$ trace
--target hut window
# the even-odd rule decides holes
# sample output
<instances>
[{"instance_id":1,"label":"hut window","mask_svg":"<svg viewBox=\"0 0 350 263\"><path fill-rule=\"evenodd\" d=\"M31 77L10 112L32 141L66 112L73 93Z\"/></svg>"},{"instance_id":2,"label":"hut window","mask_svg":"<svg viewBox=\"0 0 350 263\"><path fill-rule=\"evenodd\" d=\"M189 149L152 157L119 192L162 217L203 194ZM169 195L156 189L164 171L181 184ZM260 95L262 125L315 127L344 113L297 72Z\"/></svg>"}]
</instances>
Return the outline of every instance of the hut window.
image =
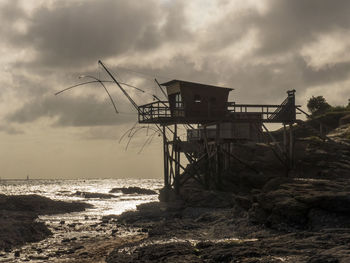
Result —
<instances>
[{"instance_id":1,"label":"hut window","mask_svg":"<svg viewBox=\"0 0 350 263\"><path fill-rule=\"evenodd\" d=\"M182 106L182 101L180 93L178 93L177 95L176 93L175 100L175 107L177 108L181 108Z\"/></svg>"},{"instance_id":2,"label":"hut window","mask_svg":"<svg viewBox=\"0 0 350 263\"><path fill-rule=\"evenodd\" d=\"M194 94L194 102L197 103L201 103L201 99L200 95L196 94L195 96Z\"/></svg>"}]
</instances>

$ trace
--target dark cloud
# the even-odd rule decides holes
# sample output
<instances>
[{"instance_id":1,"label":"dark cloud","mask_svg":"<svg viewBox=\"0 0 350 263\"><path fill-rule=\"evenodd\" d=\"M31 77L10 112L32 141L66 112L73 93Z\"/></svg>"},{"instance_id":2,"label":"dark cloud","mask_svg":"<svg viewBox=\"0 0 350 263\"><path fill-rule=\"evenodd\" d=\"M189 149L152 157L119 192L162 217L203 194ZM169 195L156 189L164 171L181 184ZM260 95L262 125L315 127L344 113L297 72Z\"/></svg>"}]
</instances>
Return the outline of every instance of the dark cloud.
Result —
<instances>
[{"instance_id":1,"label":"dark cloud","mask_svg":"<svg viewBox=\"0 0 350 263\"><path fill-rule=\"evenodd\" d=\"M130 57L132 61L123 60L124 66L139 71L149 73L148 79L152 82L155 75L160 82L174 78L236 88L232 93L232 99L239 103L280 103L286 96L285 92L290 89L296 89L298 94L304 94L306 90L315 86L331 86L349 78L350 62L333 63L329 66L318 69L312 68L301 54L301 48L316 42L319 36L349 29L350 21L348 14L350 7L350 1L340 0L336 2L325 0L267 0L267 10L262 12L252 7L238 12L230 12L208 25L201 31L190 31L186 13L187 3L183 1L159 1L155 0L139 1L88 0L86 1L60 1L51 7L40 7L29 16L21 10L16 2L10 2L0 12L11 14L1 18L9 28L20 18L29 22L26 33L8 30L6 26L0 25L0 30L9 36L6 41L19 48L28 47L35 51L36 56L29 62L18 61L13 65L32 73L34 75L14 73L14 83L18 90L26 99L21 107L15 112L8 116L8 121L23 123L34 121L42 117L49 117L56 120L55 125L66 126L94 126L115 125L131 121L134 117L120 115L116 116L107 99L102 101L96 97L79 97L67 95L60 97L53 97L52 87L64 88L72 79L80 74L92 74L91 69L98 59L115 59L110 64L118 64L118 57ZM234 52L233 47L251 33L255 31L254 48L240 46L248 51L239 59L230 57ZM141 63L134 58L157 54L168 43L170 55L162 63L152 60ZM155 84L141 80L137 86L156 94ZM137 95L130 91L139 104L149 102L143 97ZM131 75L124 79L128 82L135 82L135 75ZM221 1L221 8L228 8L229 1ZM129 104L123 96L119 96L121 104ZM112 70L119 73L118 68L110 65ZM53 77L54 81L45 81Z\"/></svg>"},{"instance_id":2,"label":"dark cloud","mask_svg":"<svg viewBox=\"0 0 350 263\"><path fill-rule=\"evenodd\" d=\"M297 0L292 1L284 0L269 0L269 10L266 14L256 17L254 23L259 31L259 39L260 45L259 54L274 54L284 52L289 52L299 48L311 41L320 34L324 34L334 30L348 29L350 25L350 19L348 10L350 9L350 2L346 0L333 1L325 0L309 0L311 1Z\"/></svg>"},{"instance_id":3,"label":"dark cloud","mask_svg":"<svg viewBox=\"0 0 350 263\"><path fill-rule=\"evenodd\" d=\"M258 47L254 56L281 55L285 53L298 51L302 46L316 40L319 35L350 28L350 19L348 10L350 9L350 2L346 0L340 0L336 2L327 0L295 0L291 1L285 0L266 0L267 11L263 12L257 10L251 7L237 12L228 12L227 15L220 18L214 23L207 28L208 32L202 46L210 50L215 50L229 46L238 42L251 30L256 30L258 37L256 44Z\"/></svg>"},{"instance_id":4,"label":"dark cloud","mask_svg":"<svg viewBox=\"0 0 350 263\"><path fill-rule=\"evenodd\" d=\"M326 67L316 70L308 67L304 60L300 60L300 67L302 70L304 83L308 86L313 85L327 85L338 82L346 80L350 77L350 62L343 62L337 63L333 65L329 65Z\"/></svg>"},{"instance_id":5,"label":"dark cloud","mask_svg":"<svg viewBox=\"0 0 350 263\"><path fill-rule=\"evenodd\" d=\"M25 133L21 130L10 125L11 124L7 124L5 125L0 125L0 132L3 132L7 134L12 135L22 134Z\"/></svg>"},{"instance_id":6,"label":"dark cloud","mask_svg":"<svg viewBox=\"0 0 350 263\"><path fill-rule=\"evenodd\" d=\"M33 99L25 104L18 110L6 117L9 122L24 123L32 122L44 117L48 117L54 120L53 126L88 126L111 125L116 125L136 121L137 117L136 113L128 112L129 113L116 114L113 107L109 103L108 99L102 101L94 96L83 96L79 97L63 96L58 97L53 95L49 95L42 97Z\"/></svg>"},{"instance_id":7,"label":"dark cloud","mask_svg":"<svg viewBox=\"0 0 350 263\"><path fill-rule=\"evenodd\" d=\"M11 42L11 43L15 42L17 38L19 33L17 29L16 31L15 24L16 22L27 19L27 16L23 9L20 7L19 2L18 0L13 0L15 1L10 1L0 4L0 16L1 20L0 27L0 32L2 36L2 41L5 42Z\"/></svg>"},{"instance_id":8,"label":"dark cloud","mask_svg":"<svg viewBox=\"0 0 350 263\"><path fill-rule=\"evenodd\" d=\"M71 2L59 1L52 7L41 7L35 10L28 20L28 27L26 33L18 33L15 38L10 38L13 45L30 47L36 52L37 58L29 64L36 66L42 66L58 68L63 66L67 67L88 65L104 58L113 57L130 52L145 52L156 49L165 42L172 41L184 40L190 36L185 27L180 26L186 22L183 13L183 5L180 0L169 6L163 6L157 1L153 0L141 1L105 0L97 1L89 0L82 2Z\"/></svg>"}]
</instances>

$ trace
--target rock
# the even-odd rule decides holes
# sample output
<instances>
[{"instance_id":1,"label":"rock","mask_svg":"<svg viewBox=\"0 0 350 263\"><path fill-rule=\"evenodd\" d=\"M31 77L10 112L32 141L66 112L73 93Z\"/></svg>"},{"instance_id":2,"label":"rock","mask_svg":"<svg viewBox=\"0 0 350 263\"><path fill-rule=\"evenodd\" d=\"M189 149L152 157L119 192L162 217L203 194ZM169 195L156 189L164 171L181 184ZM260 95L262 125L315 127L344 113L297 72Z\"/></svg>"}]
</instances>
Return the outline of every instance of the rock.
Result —
<instances>
[{"instance_id":1,"label":"rock","mask_svg":"<svg viewBox=\"0 0 350 263\"><path fill-rule=\"evenodd\" d=\"M110 193L114 193L121 192L124 194L130 194L147 195L155 195L158 193L152 190L138 187L123 187L121 188L114 188L110 190Z\"/></svg>"},{"instance_id":2,"label":"rock","mask_svg":"<svg viewBox=\"0 0 350 263\"><path fill-rule=\"evenodd\" d=\"M142 262L201 262L195 254L195 250L190 243L184 242L173 242L175 243L162 244L146 245L148 246L137 247L133 253L129 254L121 252L117 249L110 253L106 259L106 263L111 263Z\"/></svg>"},{"instance_id":3,"label":"rock","mask_svg":"<svg viewBox=\"0 0 350 263\"><path fill-rule=\"evenodd\" d=\"M48 229L44 223L36 221L37 217L35 213L15 211L0 210L0 249L5 249L5 251L10 252L10 248L21 245L27 242L32 242L39 241L51 235L51 231Z\"/></svg>"},{"instance_id":4,"label":"rock","mask_svg":"<svg viewBox=\"0 0 350 263\"><path fill-rule=\"evenodd\" d=\"M100 193L84 192L78 191L72 195L77 196L78 196L86 198L91 198L106 199L115 198L115 196L111 194Z\"/></svg>"},{"instance_id":5,"label":"rock","mask_svg":"<svg viewBox=\"0 0 350 263\"><path fill-rule=\"evenodd\" d=\"M83 211L87 208L93 207L92 205L84 203L78 202L67 202L52 200L48 198L36 195L22 195L8 196L0 194L0 209L11 211L27 211L33 212L39 214L48 214L46 215L52 214L67 213L72 212Z\"/></svg>"},{"instance_id":6,"label":"rock","mask_svg":"<svg viewBox=\"0 0 350 263\"><path fill-rule=\"evenodd\" d=\"M160 189L159 195L158 197L161 202L172 202L178 199L178 196L176 194L174 189L172 188L166 187L162 187L164 188Z\"/></svg>"},{"instance_id":7,"label":"rock","mask_svg":"<svg viewBox=\"0 0 350 263\"><path fill-rule=\"evenodd\" d=\"M313 256L306 262L309 263L339 263L339 260L336 258L332 256L328 255L315 255L317 256Z\"/></svg>"},{"instance_id":8,"label":"rock","mask_svg":"<svg viewBox=\"0 0 350 263\"><path fill-rule=\"evenodd\" d=\"M224 192L212 191L201 189L192 189L190 192L188 188L183 188L180 193L182 198L188 206L197 207L213 207L217 208L232 207L235 205L235 196L231 193Z\"/></svg>"},{"instance_id":9,"label":"rock","mask_svg":"<svg viewBox=\"0 0 350 263\"><path fill-rule=\"evenodd\" d=\"M14 256L16 257L20 257L20 250L19 252L18 250L14 252Z\"/></svg>"},{"instance_id":10,"label":"rock","mask_svg":"<svg viewBox=\"0 0 350 263\"><path fill-rule=\"evenodd\" d=\"M83 249L85 247L81 245L79 246L74 247L75 250Z\"/></svg>"},{"instance_id":11,"label":"rock","mask_svg":"<svg viewBox=\"0 0 350 263\"><path fill-rule=\"evenodd\" d=\"M339 125L343 125L348 124L350 123L350 114L349 114L345 116L341 118L340 117L339 124Z\"/></svg>"},{"instance_id":12,"label":"rock","mask_svg":"<svg viewBox=\"0 0 350 263\"><path fill-rule=\"evenodd\" d=\"M89 255L88 252L84 251L85 252L82 252L78 255L82 257L87 257Z\"/></svg>"},{"instance_id":13,"label":"rock","mask_svg":"<svg viewBox=\"0 0 350 263\"><path fill-rule=\"evenodd\" d=\"M40 255L36 256L30 255L29 258L31 260L47 260L50 258L47 256L38 256Z\"/></svg>"},{"instance_id":14,"label":"rock","mask_svg":"<svg viewBox=\"0 0 350 263\"><path fill-rule=\"evenodd\" d=\"M107 217L103 217L102 220L102 224L100 225L104 224L107 224L110 220L111 219Z\"/></svg>"}]
</instances>

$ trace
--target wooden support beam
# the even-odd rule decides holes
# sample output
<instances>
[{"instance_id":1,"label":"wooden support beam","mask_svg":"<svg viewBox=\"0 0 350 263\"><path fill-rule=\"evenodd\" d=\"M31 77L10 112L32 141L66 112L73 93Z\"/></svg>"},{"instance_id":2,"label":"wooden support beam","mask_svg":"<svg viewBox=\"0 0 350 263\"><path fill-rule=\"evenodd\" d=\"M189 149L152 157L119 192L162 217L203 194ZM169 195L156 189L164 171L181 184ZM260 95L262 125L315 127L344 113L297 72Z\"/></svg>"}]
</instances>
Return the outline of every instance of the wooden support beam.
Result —
<instances>
[{"instance_id":1,"label":"wooden support beam","mask_svg":"<svg viewBox=\"0 0 350 263\"><path fill-rule=\"evenodd\" d=\"M289 133L290 137L289 142L290 146L289 144L289 168L292 169L294 164L294 143L293 128L293 124L289 124Z\"/></svg>"},{"instance_id":2,"label":"wooden support beam","mask_svg":"<svg viewBox=\"0 0 350 263\"><path fill-rule=\"evenodd\" d=\"M287 133L286 124L283 124L283 145L285 154L287 154L287 150L288 146L286 145L288 145L287 138Z\"/></svg>"},{"instance_id":3,"label":"wooden support beam","mask_svg":"<svg viewBox=\"0 0 350 263\"><path fill-rule=\"evenodd\" d=\"M164 171L164 184L165 188L168 188L170 186L169 181L168 158L168 148L166 135L165 126L163 126L163 153Z\"/></svg>"},{"instance_id":4,"label":"wooden support beam","mask_svg":"<svg viewBox=\"0 0 350 263\"><path fill-rule=\"evenodd\" d=\"M278 149L282 155L283 157L284 153L284 152L281 148L279 144L272 135L264 124L262 122L262 125L265 130L270 138L275 144Z\"/></svg>"}]
</instances>

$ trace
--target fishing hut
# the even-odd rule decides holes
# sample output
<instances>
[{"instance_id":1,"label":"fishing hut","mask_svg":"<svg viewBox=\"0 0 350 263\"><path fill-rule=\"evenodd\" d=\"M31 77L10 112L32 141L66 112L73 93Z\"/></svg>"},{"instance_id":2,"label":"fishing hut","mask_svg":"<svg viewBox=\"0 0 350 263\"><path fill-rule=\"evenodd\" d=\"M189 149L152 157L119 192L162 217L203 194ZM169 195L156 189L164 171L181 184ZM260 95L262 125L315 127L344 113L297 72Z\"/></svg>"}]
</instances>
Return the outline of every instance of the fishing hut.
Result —
<instances>
[{"instance_id":1,"label":"fishing hut","mask_svg":"<svg viewBox=\"0 0 350 263\"><path fill-rule=\"evenodd\" d=\"M192 178L208 187L213 183L220 186L222 172L232 167L231 160L237 160L242 163L247 163L240 154L235 152L237 144L243 142L258 142L265 141L275 147L274 151L281 163L289 170L293 167L294 150L293 125L296 121L296 110L303 112L295 103L295 90L287 91L287 98L280 104L238 104L233 101L229 101L229 94L233 89L229 88L180 80L175 79L161 84L155 79L166 100L161 100L153 94L154 102L138 106L123 86L136 87L118 81L103 63L98 62L138 112L138 123L155 125L155 130L161 132L163 139L164 178L165 189L174 189L177 193L184 182L190 178ZM279 123L284 125L283 142L282 146L276 141L265 125L267 123ZM116 106L104 83L112 81L101 80L88 75L94 80L69 87L55 94L56 95L78 86L93 83L100 84L107 93L117 114L118 112ZM180 135L185 130L185 138Z\"/></svg>"},{"instance_id":2,"label":"fishing hut","mask_svg":"<svg viewBox=\"0 0 350 263\"><path fill-rule=\"evenodd\" d=\"M177 193L185 181L192 178L207 187L215 185L220 187L222 174L229 169L235 169L237 162L253 169L240 150L239 145L252 143L256 146L260 142L267 144L277 158L286 169L287 173L294 168L294 144L293 123L315 129L302 120L296 120L296 114L302 113L311 118L313 118L295 104L295 90L288 90L286 99L280 104L239 104L229 100L229 95L233 89L229 88L180 80L175 79L161 84L155 80L166 100L161 100L153 94L154 102L139 106L124 88L125 86L144 92L136 87L126 83L119 82L102 62L98 61L99 65L103 68L113 81L99 79L89 75L85 76L94 80L75 85L55 93L57 95L67 90L83 85L93 83L100 84L108 95L116 113L118 111L110 93L104 83L114 82L133 106L138 114L138 120L139 124L155 125L154 130L162 134L163 140L164 177L165 189L174 189ZM283 125L283 138L277 141L264 124L277 123ZM316 134L320 139L331 141L329 138L316 130ZM184 130L186 137L182 136Z\"/></svg>"},{"instance_id":3,"label":"fishing hut","mask_svg":"<svg viewBox=\"0 0 350 263\"><path fill-rule=\"evenodd\" d=\"M282 104L275 105L255 104L239 104L229 101L229 93L234 89L179 80L172 80L158 85L167 97L167 101L157 101L139 106L138 111L138 122L144 124L154 124L162 130L163 138L164 180L165 187L174 188L177 192L180 188L184 178L192 177L199 181L211 182L215 180L219 185L222 172L230 166L230 159L239 158L232 153L232 148L238 141L249 141L260 142L268 137L273 141L273 137L264 124L269 123L281 123L285 127L289 125L289 137L286 128L284 130L284 148L279 147L281 160L290 168L293 164L293 131L292 126L296 121L295 90L287 91L287 97ZM185 139L179 137L179 126L185 127L187 135ZM185 167L184 162L189 164ZM202 170L203 164L206 168Z\"/></svg>"}]
</instances>

